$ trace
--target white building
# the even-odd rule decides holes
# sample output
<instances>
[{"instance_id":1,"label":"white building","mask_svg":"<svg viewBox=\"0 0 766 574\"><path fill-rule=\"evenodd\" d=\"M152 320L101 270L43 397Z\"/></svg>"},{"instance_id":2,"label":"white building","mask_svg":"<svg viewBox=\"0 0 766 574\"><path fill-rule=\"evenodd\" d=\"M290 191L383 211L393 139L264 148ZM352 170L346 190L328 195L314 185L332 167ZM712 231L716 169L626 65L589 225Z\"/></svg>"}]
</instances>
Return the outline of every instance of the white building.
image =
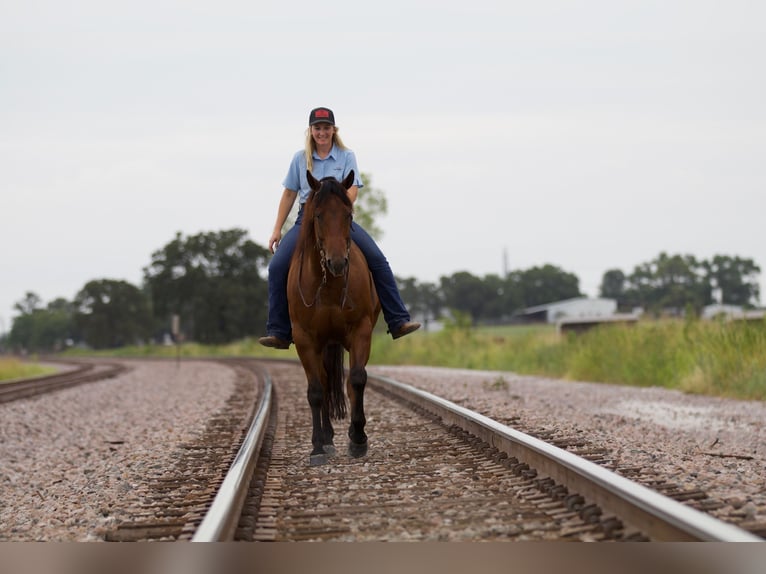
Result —
<instances>
[{"instance_id":1,"label":"white building","mask_svg":"<svg viewBox=\"0 0 766 574\"><path fill-rule=\"evenodd\" d=\"M565 318L571 319L580 318L604 318L614 316L617 310L617 303L615 299L579 297L527 308L515 313L514 317L525 322L539 322L556 323Z\"/></svg>"},{"instance_id":2,"label":"white building","mask_svg":"<svg viewBox=\"0 0 766 574\"><path fill-rule=\"evenodd\" d=\"M712 319L723 318L727 320L741 320L752 321L763 320L766 315L766 310L760 309L745 310L740 306L728 304L715 303L702 308L702 319Z\"/></svg>"},{"instance_id":3,"label":"white building","mask_svg":"<svg viewBox=\"0 0 766 574\"><path fill-rule=\"evenodd\" d=\"M728 304L714 303L703 308L702 313L702 319L710 319L722 316L729 318L742 315L743 310L741 306Z\"/></svg>"}]
</instances>

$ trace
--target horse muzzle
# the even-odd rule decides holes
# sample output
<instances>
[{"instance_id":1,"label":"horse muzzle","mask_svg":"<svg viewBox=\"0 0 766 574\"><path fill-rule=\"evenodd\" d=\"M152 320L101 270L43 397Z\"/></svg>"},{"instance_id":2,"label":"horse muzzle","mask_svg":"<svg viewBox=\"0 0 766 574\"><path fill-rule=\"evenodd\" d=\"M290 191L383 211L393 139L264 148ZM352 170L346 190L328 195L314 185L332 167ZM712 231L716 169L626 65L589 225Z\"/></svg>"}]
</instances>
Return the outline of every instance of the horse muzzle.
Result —
<instances>
[{"instance_id":1,"label":"horse muzzle","mask_svg":"<svg viewBox=\"0 0 766 574\"><path fill-rule=\"evenodd\" d=\"M348 268L349 262L349 258L346 256L339 256L335 257L329 257L325 259L325 267L329 273L335 277L339 277L344 276Z\"/></svg>"}]
</instances>

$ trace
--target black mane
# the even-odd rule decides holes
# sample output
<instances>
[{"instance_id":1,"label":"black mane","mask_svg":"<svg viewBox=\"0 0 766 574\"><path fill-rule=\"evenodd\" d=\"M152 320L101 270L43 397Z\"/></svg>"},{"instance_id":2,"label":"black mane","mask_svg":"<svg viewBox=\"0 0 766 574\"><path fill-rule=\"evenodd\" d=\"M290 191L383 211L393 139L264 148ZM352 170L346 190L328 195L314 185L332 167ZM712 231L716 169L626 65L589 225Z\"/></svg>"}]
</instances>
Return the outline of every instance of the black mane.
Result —
<instances>
[{"instance_id":1,"label":"black mane","mask_svg":"<svg viewBox=\"0 0 766 574\"><path fill-rule=\"evenodd\" d=\"M321 178L320 182L321 186L317 191L311 193L313 202L318 206L322 204L329 195L334 195L339 197L347 207L352 207L352 204L344 187L338 180L331 176Z\"/></svg>"}]
</instances>

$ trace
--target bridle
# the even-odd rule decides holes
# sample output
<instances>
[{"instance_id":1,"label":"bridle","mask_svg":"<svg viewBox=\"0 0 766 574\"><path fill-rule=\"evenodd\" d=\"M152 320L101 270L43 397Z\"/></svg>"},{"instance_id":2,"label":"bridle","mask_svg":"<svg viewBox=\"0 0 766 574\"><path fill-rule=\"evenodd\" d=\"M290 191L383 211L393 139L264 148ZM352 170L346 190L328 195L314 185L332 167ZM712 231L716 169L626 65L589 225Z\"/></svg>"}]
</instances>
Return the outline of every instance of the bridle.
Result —
<instances>
[{"instance_id":1,"label":"bridle","mask_svg":"<svg viewBox=\"0 0 766 574\"><path fill-rule=\"evenodd\" d=\"M302 288L302 277L305 248L301 247L298 286L298 292L305 307L309 308L315 305L318 300L322 289L327 283L327 268L328 262L326 253L324 249L322 240L318 235L316 222L319 216L314 214L314 227L315 239L314 246L319 251L320 261L320 266L322 270L322 279L310 303L307 301ZM348 283L350 264L350 255L351 241L350 236L346 241L346 252L345 256L347 263L344 270L343 277L344 283L340 304L341 310L345 305L348 293ZM351 221L353 215L349 214Z\"/></svg>"}]
</instances>

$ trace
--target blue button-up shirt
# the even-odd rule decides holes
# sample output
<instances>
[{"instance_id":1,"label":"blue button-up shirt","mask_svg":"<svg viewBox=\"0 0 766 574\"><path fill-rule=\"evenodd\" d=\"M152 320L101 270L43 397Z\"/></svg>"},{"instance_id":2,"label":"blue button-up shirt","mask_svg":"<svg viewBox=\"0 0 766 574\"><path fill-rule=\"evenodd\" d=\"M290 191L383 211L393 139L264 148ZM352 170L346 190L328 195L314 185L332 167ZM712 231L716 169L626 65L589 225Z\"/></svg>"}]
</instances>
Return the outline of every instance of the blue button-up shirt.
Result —
<instances>
[{"instance_id":1,"label":"blue button-up shirt","mask_svg":"<svg viewBox=\"0 0 766 574\"><path fill-rule=\"evenodd\" d=\"M324 160L318 157L315 151L313 155L313 164L312 175L319 180L325 177L331 176L341 181L353 170L355 175L354 184L359 188L363 187L354 152L348 149L343 150L334 145L329 154ZM299 203L302 204L306 202L311 191L306 176L307 167L304 150L300 150L294 154L286 177L283 182L284 188L299 192Z\"/></svg>"}]
</instances>

